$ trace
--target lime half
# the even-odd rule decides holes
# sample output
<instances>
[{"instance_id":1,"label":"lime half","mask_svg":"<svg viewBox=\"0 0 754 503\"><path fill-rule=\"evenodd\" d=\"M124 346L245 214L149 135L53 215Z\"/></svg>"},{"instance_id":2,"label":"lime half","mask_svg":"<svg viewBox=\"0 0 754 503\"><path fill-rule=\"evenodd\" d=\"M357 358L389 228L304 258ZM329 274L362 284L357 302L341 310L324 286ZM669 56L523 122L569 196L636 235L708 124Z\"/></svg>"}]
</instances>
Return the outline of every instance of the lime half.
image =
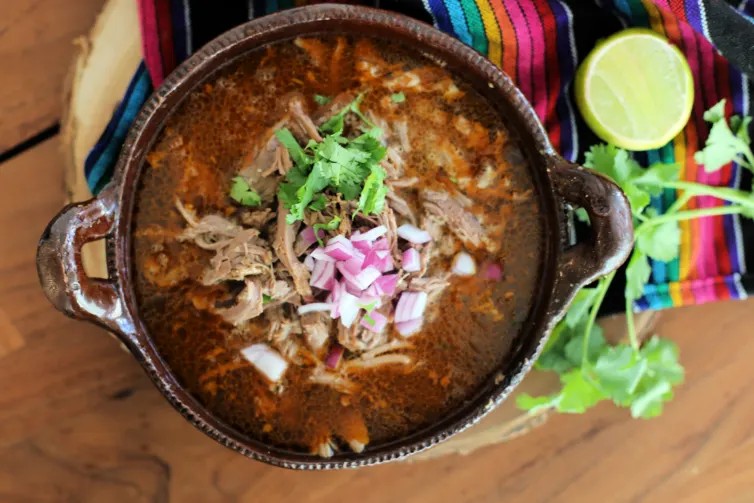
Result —
<instances>
[{"instance_id":1,"label":"lime half","mask_svg":"<svg viewBox=\"0 0 754 503\"><path fill-rule=\"evenodd\" d=\"M665 38L647 29L632 28L616 33L598 44L583 62L576 75L575 86L577 105L587 124L602 139L619 147L631 150L647 150L662 147L677 135L688 121L693 104L694 86L690 68L683 54Z\"/></svg>"}]
</instances>

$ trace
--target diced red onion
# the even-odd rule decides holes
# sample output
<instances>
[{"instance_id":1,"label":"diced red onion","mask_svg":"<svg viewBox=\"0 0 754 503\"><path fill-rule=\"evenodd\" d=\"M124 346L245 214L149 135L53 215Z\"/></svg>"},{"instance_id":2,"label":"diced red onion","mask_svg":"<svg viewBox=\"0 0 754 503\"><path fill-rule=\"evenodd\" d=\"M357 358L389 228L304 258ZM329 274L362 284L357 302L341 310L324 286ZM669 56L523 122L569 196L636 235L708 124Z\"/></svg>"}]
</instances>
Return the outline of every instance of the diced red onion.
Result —
<instances>
[{"instance_id":1,"label":"diced red onion","mask_svg":"<svg viewBox=\"0 0 754 503\"><path fill-rule=\"evenodd\" d=\"M418 318L412 320L400 322L396 322L395 326L398 332L401 336L406 337L413 335L420 331L423 323L423 318Z\"/></svg>"},{"instance_id":2,"label":"diced red onion","mask_svg":"<svg viewBox=\"0 0 754 503\"><path fill-rule=\"evenodd\" d=\"M387 323L387 318L378 311L374 311L363 316L360 322L360 325L373 332L377 332L378 333L383 331Z\"/></svg>"},{"instance_id":3,"label":"diced red onion","mask_svg":"<svg viewBox=\"0 0 754 503\"><path fill-rule=\"evenodd\" d=\"M387 296L392 297L395 293L397 286L399 278L398 274L387 274L389 275L384 275L377 279L373 284L379 293L380 296Z\"/></svg>"},{"instance_id":4,"label":"diced red onion","mask_svg":"<svg viewBox=\"0 0 754 503\"><path fill-rule=\"evenodd\" d=\"M325 252L325 248L319 247L313 250L310 254L311 257L317 260L332 262L335 262L335 259L330 256Z\"/></svg>"},{"instance_id":5,"label":"diced red onion","mask_svg":"<svg viewBox=\"0 0 754 503\"><path fill-rule=\"evenodd\" d=\"M315 303L306 304L299 306L297 311L299 315L302 315L313 312L320 312L331 311L332 305L328 303L321 302Z\"/></svg>"},{"instance_id":6,"label":"diced red onion","mask_svg":"<svg viewBox=\"0 0 754 503\"><path fill-rule=\"evenodd\" d=\"M379 289L377 285L377 281L374 282L376 283L374 283L367 288L364 292L365 294L370 296L371 297L380 297L385 294ZM378 280L379 282L379 277Z\"/></svg>"},{"instance_id":7,"label":"diced red onion","mask_svg":"<svg viewBox=\"0 0 754 503\"><path fill-rule=\"evenodd\" d=\"M343 356L344 350L343 346L336 343L331 347L329 352L324 361L326 367L333 369L337 369Z\"/></svg>"},{"instance_id":8,"label":"diced red onion","mask_svg":"<svg viewBox=\"0 0 754 503\"><path fill-rule=\"evenodd\" d=\"M429 233L410 224L404 224L397 228L397 232L398 236L413 244L423 244L428 242L432 239Z\"/></svg>"},{"instance_id":9,"label":"diced red onion","mask_svg":"<svg viewBox=\"0 0 754 503\"><path fill-rule=\"evenodd\" d=\"M315 260L311 255L307 255L304 259L303 263L306 268L310 271L314 270Z\"/></svg>"},{"instance_id":10,"label":"diced red onion","mask_svg":"<svg viewBox=\"0 0 754 503\"><path fill-rule=\"evenodd\" d=\"M339 262L337 265L339 270L346 270L350 274L355 275L359 273L363 270L364 266L364 259L357 257L355 257L346 261Z\"/></svg>"},{"instance_id":11,"label":"diced red onion","mask_svg":"<svg viewBox=\"0 0 754 503\"><path fill-rule=\"evenodd\" d=\"M277 382L281 379L287 368L288 362L275 350L263 343L257 343L245 348L241 350L241 355L269 380L273 382Z\"/></svg>"},{"instance_id":12,"label":"diced red onion","mask_svg":"<svg viewBox=\"0 0 754 503\"><path fill-rule=\"evenodd\" d=\"M357 297L347 292L342 292L341 295L338 308L340 316L341 322L345 327L350 327L356 319L359 312L358 301Z\"/></svg>"},{"instance_id":13,"label":"diced red onion","mask_svg":"<svg viewBox=\"0 0 754 503\"><path fill-rule=\"evenodd\" d=\"M391 254L388 250L372 250L366 254L363 265L364 267L369 266L374 266L381 272L388 272L393 270L394 266Z\"/></svg>"},{"instance_id":14,"label":"diced red onion","mask_svg":"<svg viewBox=\"0 0 754 503\"><path fill-rule=\"evenodd\" d=\"M336 264L333 262L329 262L316 259L310 280L310 285L325 290L331 290L335 283L335 270Z\"/></svg>"},{"instance_id":15,"label":"diced red onion","mask_svg":"<svg viewBox=\"0 0 754 503\"><path fill-rule=\"evenodd\" d=\"M396 307L395 316L395 322L403 322L413 320L421 317L426 309L427 300L427 296L426 292L414 292L406 291L401 294Z\"/></svg>"},{"instance_id":16,"label":"diced red onion","mask_svg":"<svg viewBox=\"0 0 754 503\"><path fill-rule=\"evenodd\" d=\"M336 260L343 261L353 258L354 254L354 249L352 244L342 236L335 236L337 237L330 240L325 248L325 253ZM343 240L335 240L338 238L343 238Z\"/></svg>"},{"instance_id":17,"label":"diced red onion","mask_svg":"<svg viewBox=\"0 0 754 503\"><path fill-rule=\"evenodd\" d=\"M339 305L342 293L346 291L343 283L336 281L326 301L332 304L331 318L336 319L340 317Z\"/></svg>"},{"instance_id":18,"label":"diced red onion","mask_svg":"<svg viewBox=\"0 0 754 503\"><path fill-rule=\"evenodd\" d=\"M359 241L373 241L378 238L379 238L387 233L387 227L383 225L380 225L375 227L364 233L354 233L351 237L351 242L355 243Z\"/></svg>"},{"instance_id":19,"label":"diced red onion","mask_svg":"<svg viewBox=\"0 0 754 503\"><path fill-rule=\"evenodd\" d=\"M307 248L316 242L317 240L313 227L306 226L299 234L298 240L304 243ZM324 231L320 229L318 233L321 240L326 234Z\"/></svg>"},{"instance_id":20,"label":"diced red onion","mask_svg":"<svg viewBox=\"0 0 754 503\"><path fill-rule=\"evenodd\" d=\"M402 257L402 262L401 266L404 271L409 272L417 272L421 270L421 258L419 253L417 249L412 248L408 248L403 252Z\"/></svg>"},{"instance_id":21,"label":"diced red onion","mask_svg":"<svg viewBox=\"0 0 754 503\"><path fill-rule=\"evenodd\" d=\"M472 256L467 253L462 251L457 254L453 259L452 270L453 273L460 276L470 276L476 274L476 264Z\"/></svg>"},{"instance_id":22,"label":"diced red onion","mask_svg":"<svg viewBox=\"0 0 754 503\"><path fill-rule=\"evenodd\" d=\"M372 249L375 250L390 250L390 244L387 238L381 238L377 240L372 244Z\"/></svg>"},{"instance_id":23,"label":"diced red onion","mask_svg":"<svg viewBox=\"0 0 754 503\"><path fill-rule=\"evenodd\" d=\"M483 278L488 280L501 281L503 276L503 269L501 265L497 263L489 263L484 266L483 273Z\"/></svg>"},{"instance_id":24,"label":"diced red onion","mask_svg":"<svg viewBox=\"0 0 754 503\"><path fill-rule=\"evenodd\" d=\"M352 243L355 249L365 254L366 254L372 250L372 244L368 241L355 241Z\"/></svg>"},{"instance_id":25,"label":"diced red onion","mask_svg":"<svg viewBox=\"0 0 754 503\"><path fill-rule=\"evenodd\" d=\"M354 274L348 262L338 262L336 266L343 276L346 281L361 290L364 290L370 286L375 280L381 276L380 270L372 266L368 266Z\"/></svg>"}]
</instances>

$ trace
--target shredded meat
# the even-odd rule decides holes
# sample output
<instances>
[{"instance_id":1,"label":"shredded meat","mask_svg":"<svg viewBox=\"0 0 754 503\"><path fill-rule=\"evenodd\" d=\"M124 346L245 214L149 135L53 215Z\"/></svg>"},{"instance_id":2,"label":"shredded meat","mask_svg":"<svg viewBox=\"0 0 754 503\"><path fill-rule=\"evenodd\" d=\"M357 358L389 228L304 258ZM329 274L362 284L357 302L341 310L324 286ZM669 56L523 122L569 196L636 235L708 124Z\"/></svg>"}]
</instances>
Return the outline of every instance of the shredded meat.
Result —
<instances>
[{"instance_id":1,"label":"shredded meat","mask_svg":"<svg viewBox=\"0 0 754 503\"><path fill-rule=\"evenodd\" d=\"M277 225L273 247L278 258L282 264L290 274L293 280L296 290L304 300L308 301L312 299L312 292L309 282L310 274L308 270L298 259L293 249L293 245L298 225L287 225L286 218L289 212L284 206L282 202L279 202L277 217Z\"/></svg>"},{"instance_id":2,"label":"shredded meat","mask_svg":"<svg viewBox=\"0 0 754 503\"><path fill-rule=\"evenodd\" d=\"M402 177L404 170L404 162L402 158L395 148L391 147L387 147L386 152L386 157L381 162L381 166L385 169L388 179L394 180Z\"/></svg>"},{"instance_id":3,"label":"shredded meat","mask_svg":"<svg viewBox=\"0 0 754 503\"><path fill-rule=\"evenodd\" d=\"M486 241L486 236L484 230L476 217L464 209L458 199L445 192L429 190L422 190L421 195L425 209L430 213L439 218L447 222L449 228L459 239L476 247L478 247Z\"/></svg>"},{"instance_id":4,"label":"shredded meat","mask_svg":"<svg viewBox=\"0 0 754 503\"><path fill-rule=\"evenodd\" d=\"M346 106L348 105L356 98L357 94L352 91L347 91L338 94L328 103L319 107L313 115L314 124L320 125L328 119L342 110Z\"/></svg>"},{"instance_id":5,"label":"shredded meat","mask_svg":"<svg viewBox=\"0 0 754 503\"><path fill-rule=\"evenodd\" d=\"M387 229L386 237L388 241L393 259L399 264L402 258L397 242L397 225L394 213L389 205L385 205L383 212L379 214L378 221L380 225L384 225Z\"/></svg>"},{"instance_id":6,"label":"shredded meat","mask_svg":"<svg viewBox=\"0 0 754 503\"><path fill-rule=\"evenodd\" d=\"M396 133L403 152L409 152L411 149L411 147L408 135L408 126L406 121L397 121L393 123L395 133Z\"/></svg>"},{"instance_id":7,"label":"shredded meat","mask_svg":"<svg viewBox=\"0 0 754 503\"><path fill-rule=\"evenodd\" d=\"M270 278L267 283L262 289L263 294L267 295L271 300L264 305L265 310L273 308L286 303L299 304L298 294L297 293L289 282L285 280Z\"/></svg>"},{"instance_id":8,"label":"shredded meat","mask_svg":"<svg viewBox=\"0 0 754 503\"><path fill-rule=\"evenodd\" d=\"M286 124L287 118L285 118L270 128L263 138L267 138L261 146L253 150L251 155L244 160L239 175L245 178L264 202L271 202L275 196L278 184L278 179L270 175L277 171L281 173L288 171L285 166L290 167L290 159L287 151L280 143L274 133Z\"/></svg>"},{"instance_id":9,"label":"shredded meat","mask_svg":"<svg viewBox=\"0 0 754 503\"><path fill-rule=\"evenodd\" d=\"M413 211L407 202L393 190L389 190L386 196L388 203L393 211L409 220L412 224L416 225L416 218Z\"/></svg>"},{"instance_id":10,"label":"shredded meat","mask_svg":"<svg viewBox=\"0 0 754 503\"><path fill-rule=\"evenodd\" d=\"M305 110L305 104L303 98L299 95L294 95L289 102L288 107L294 125L300 129L299 135L304 137L303 139L306 143L310 138L318 142L322 141L322 138L315 124L312 119Z\"/></svg>"},{"instance_id":11,"label":"shredded meat","mask_svg":"<svg viewBox=\"0 0 754 503\"><path fill-rule=\"evenodd\" d=\"M431 277L420 277L412 278L409 282L409 290L414 291L422 291L428 294L427 303L429 305L433 304L440 296L449 285L449 274L445 274Z\"/></svg>"},{"instance_id":12,"label":"shredded meat","mask_svg":"<svg viewBox=\"0 0 754 503\"><path fill-rule=\"evenodd\" d=\"M243 208L239 214L239 219L244 225L258 229L261 229L267 225L269 221L276 217L276 213L269 208L259 209L253 209Z\"/></svg>"},{"instance_id":13,"label":"shredded meat","mask_svg":"<svg viewBox=\"0 0 754 503\"><path fill-rule=\"evenodd\" d=\"M331 318L327 315L317 312L304 314L301 318L301 323L304 339L311 350L319 354L323 348L324 349L329 337Z\"/></svg>"},{"instance_id":14,"label":"shredded meat","mask_svg":"<svg viewBox=\"0 0 754 503\"><path fill-rule=\"evenodd\" d=\"M207 215L197 221L195 214L186 208L177 199L176 206L189 225L179 237L180 241L192 241L203 249L215 251L215 255L210 260L210 267L202 274L201 282L206 285L211 285L230 280L243 280L247 276L266 274L271 274L272 256L268 243L259 237L259 231L255 229L245 229L233 222L219 215Z\"/></svg>"},{"instance_id":15,"label":"shredded meat","mask_svg":"<svg viewBox=\"0 0 754 503\"><path fill-rule=\"evenodd\" d=\"M370 350L387 342L388 335L385 331L377 333L361 327L357 319L352 326L348 328L339 323L337 337L340 344L350 351L356 352Z\"/></svg>"},{"instance_id":16,"label":"shredded meat","mask_svg":"<svg viewBox=\"0 0 754 503\"><path fill-rule=\"evenodd\" d=\"M216 313L233 325L238 325L246 321L258 317L263 311L263 300L262 293L258 285L252 279L246 279L244 288L236 297L234 305L228 308L224 308L216 309Z\"/></svg>"}]
</instances>

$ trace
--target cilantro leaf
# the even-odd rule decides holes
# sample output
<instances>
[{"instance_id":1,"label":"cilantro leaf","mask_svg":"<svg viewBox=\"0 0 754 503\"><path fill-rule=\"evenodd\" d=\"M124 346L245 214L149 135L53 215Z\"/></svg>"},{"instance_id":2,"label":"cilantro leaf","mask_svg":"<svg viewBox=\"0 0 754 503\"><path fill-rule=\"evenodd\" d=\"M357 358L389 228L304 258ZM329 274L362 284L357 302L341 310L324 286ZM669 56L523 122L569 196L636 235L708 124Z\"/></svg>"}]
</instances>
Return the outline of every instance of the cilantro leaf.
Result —
<instances>
[{"instance_id":1,"label":"cilantro leaf","mask_svg":"<svg viewBox=\"0 0 754 503\"><path fill-rule=\"evenodd\" d=\"M677 221L670 221L655 225L644 226L641 232L637 232L635 246L643 253L655 260L666 262L670 261L678 257L681 237L680 228Z\"/></svg>"},{"instance_id":2,"label":"cilantro leaf","mask_svg":"<svg viewBox=\"0 0 754 503\"><path fill-rule=\"evenodd\" d=\"M304 166L309 162L309 159L291 132L285 127L275 131L275 135L282 145L286 148L294 163L299 167Z\"/></svg>"},{"instance_id":3,"label":"cilantro leaf","mask_svg":"<svg viewBox=\"0 0 754 503\"><path fill-rule=\"evenodd\" d=\"M273 301L274 299L273 297L267 294L262 294L262 297L263 305L267 304Z\"/></svg>"},{"instance_id":4,"label":"cilantro leaf","mask_svg":"<svg viewBox=\"0 0 754 503\"><path fill-rule=\"evenodd\" d=\"M360 211L366 215L373 214L378 214L382 212L384 208L386 195L388 192L388 187L383 183L386 176L384 169L378 165L372 165L371 172L365 180L363 189L360 196L358 206L356 211Z\"/></svg>"},{"instance_id":5,"label":"cilantro leaf","mask_svg":"<svg viewBox=\"0 0 754 503\"><path fill-rule=\"evenodd\" d=\"M323 246L320 230L328 231L332 231L336 230L339 226L341 222L341 217L336 215L329 221L325 223L317 223L313 225L314 234L319 244Z\"/></svg>"},{"instance_id":6,"label":"cilantro leaf","mask_svg":"<svg viewBox=\"0 0 754 503\"><path fill-rule=\"evenodd\" d=\"M754 171L754 155L749 145L750 140L748 130L752 118L748 117L741 118L736 116L730 118L730 127L725 118L725 100L722 100L704 113L704 119L712 124L703 149L695 154L694 158L696 162L704 166L705 171L714 172L731 162L736 161Z\"/></svg>"},{"instance_id":7,"label":"cilantro leaf","mask_svg":"<svg viewBox=\"0 0 754 503\"><path fill-rule=\"evenodd\" d=\"M333 134L342 134L344 127L345 116L349 113L354 113L366 123L372 125L363 115L360 110L359 106L364 96L363 94L359 94L354 100L331 117L320 126L320 130Z\"/></svg>"},{"instance_id":8,"label":"cilantro leaf","mask_svg":"<svg viewBox=\"0 0 754 503\"><path fill-rule=\"evenodd\" d=\"M680 165L677 163L655 163L645 170L638 176L634 180L634 184L638 185L647 184L645 190L653 196L660 196L662 192L661 184L671 182L677 180L680 172Z\"/></svg>"},{"instance_id":9,"label":"cilantro leaf","mask_svg":"<svg viewBox=\"0 0 754 503\"><path fill-rule=\"evenodd\" d=\"M596 288L583 288L577 292L564 318L566 325L571 328L574 328L581 324L585 321L589 311L593 304L597 294L598 293Z\"/></svg>"},{"instance_id":10,"label":"cilantro leaf","mask_svg":"<svg viewBox=\"0 0 754 503\"><path fill-rule=\"evenodd\" d=\"M624 406L630 405L634 393L648 369L648 364L646 360L639 357L632 347L625 344L607 348L599 355L594 366L594 372L599 382L599 386L605 394L611 398L616 404Z\"/></svg>"},{"instance_id":11,"label":"cilantro leaf","mask_svg":"<svg viewBox=\"0 0 754 503\"><path fill-rule=\"evenodd\" d=\"M400 103L404 102L406 98L404 93L403 92L399 92L391 95L391 99L393 103Z\"/></svg>"},{"instance_id":12,"label":"cilantro leaf","mask_svg":"<svg viewBox=\"0 0 754 503\"><path fill-rule=\"evenodd\" d=\"M647 255L636 248L632 254L626 269L626 277L625 296L629 299L639 299L643 294L645 286L649 280L652 270Z\"/></svg>"},{"instance_id":13,"label":"cilantro leaf","mask_svg":"<svg viewBox=\"0 0 754 503\"><path fill-rule=\"evenodd\" d=\"M232 179L232 183L230 191L230 197L235 201L245 206L257 206L261 204L261 198L257 192L252 188L249 185L246 179L241 176L237 176Z\"/></svg>"},{"instance_id":14,"label":"cilantro leaf","mask_svg":"<svg viewBox=\"0 0 754 503\"><path fill-rule=\"evenodd\" d=\"M635 182L644 172L640 165L624 150L611 145L595 145L586 153L584 165L606 175L616 182L625 193L634 214L640 214L650 201L650 194L645 190L637 186Z\"/></svg>"},{"instance_id":15,"label":"cilantro leaf","mask_svg":"<svg viewBox=\"0 0 754 503\"><path fill-rule=\"evenodd\" d=\"M328 184L328 180L322 172L320 165L315 163L304 184L295 191L295 202L290 206L288 215L286 221L289 225L299 220L303 220L304 216L304 212L307 207L314 199Z\"/></svg>"},{"instance_id":16,"label":"cilantro leaf","mask_svg":"<svg viewBox=\"0 0 754 503\"><path fill-rule=\"evenodd\" d=\"M316 103L320 105L325 105L331 102L333 100L329 97L318 94L315 94L313 98Z\"/></svg>"},{"instance_id":17,"label":"cilantro leaf","mask_svg":"<svg viewBox=\"0 0 754 503\"><path fill-rule=\"evenodd\" d=\"M631 404L631 413L633 417L650 418L659 415L662 411L664 403L672 399L673 395L672 387L679 384L684 380L684 370L678 362L678 349L674 342L654 336L640 349L640 356L646 363L647 369L641 380L636 387Z\"/></svg>"}]
</instances>

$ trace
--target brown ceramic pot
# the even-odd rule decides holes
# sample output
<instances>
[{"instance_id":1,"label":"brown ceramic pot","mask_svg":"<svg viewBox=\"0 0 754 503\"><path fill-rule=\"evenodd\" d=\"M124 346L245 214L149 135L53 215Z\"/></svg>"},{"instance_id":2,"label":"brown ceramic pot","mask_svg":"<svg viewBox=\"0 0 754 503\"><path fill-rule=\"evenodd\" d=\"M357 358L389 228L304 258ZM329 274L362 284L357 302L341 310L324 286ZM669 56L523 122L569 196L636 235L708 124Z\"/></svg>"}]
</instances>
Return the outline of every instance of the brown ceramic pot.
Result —
<instances>
[{"instance_id":1,"label":"brown ceramic pot","mask_svg":"<svg viewBox=\"0 0 754 503\"><path fill-rule=\"evenodd\" d=\"M608 179L563 160L555 154L530 104L502 71L471 48L427 25L407 17L373 9L340 5L319 5L285 11L244 24L216 38L176 69L150 98L135 121L120 154L114 179L95 199L67 206L51 221L40 241L36 260L42 288L55 307L73 318L91 321L113 332L134 355L169 402L191 423L222 444L249 457L283 467L299 469L327 469L364 466L402 458L432 446L473 425L503 401L531 368L551 329L580 287L617 268L624 261L632 246L632 225L628 203L619 188ZM543 218L547 240L540 269L541 287L528 319L501 366L464 404L435 424L409 436L378 445L371 445L362 453L339 453L327 460L261 443L224 424L183 388L159 354L140 316L134 297L131 229L136 190L144 159L169 115L196 86L220 67L261 45L301 35L314 35L325 32L375 36L397 40L442 63L476 88L505 119L512 136L517 138L529 164ZM592 221L592 239L570 247L565 246L566 225L564 207L568 204L586 208ZM81 262L81 248L86 242L106 238L109 280L86 277Z\"/></svg>"}]
</instances>

